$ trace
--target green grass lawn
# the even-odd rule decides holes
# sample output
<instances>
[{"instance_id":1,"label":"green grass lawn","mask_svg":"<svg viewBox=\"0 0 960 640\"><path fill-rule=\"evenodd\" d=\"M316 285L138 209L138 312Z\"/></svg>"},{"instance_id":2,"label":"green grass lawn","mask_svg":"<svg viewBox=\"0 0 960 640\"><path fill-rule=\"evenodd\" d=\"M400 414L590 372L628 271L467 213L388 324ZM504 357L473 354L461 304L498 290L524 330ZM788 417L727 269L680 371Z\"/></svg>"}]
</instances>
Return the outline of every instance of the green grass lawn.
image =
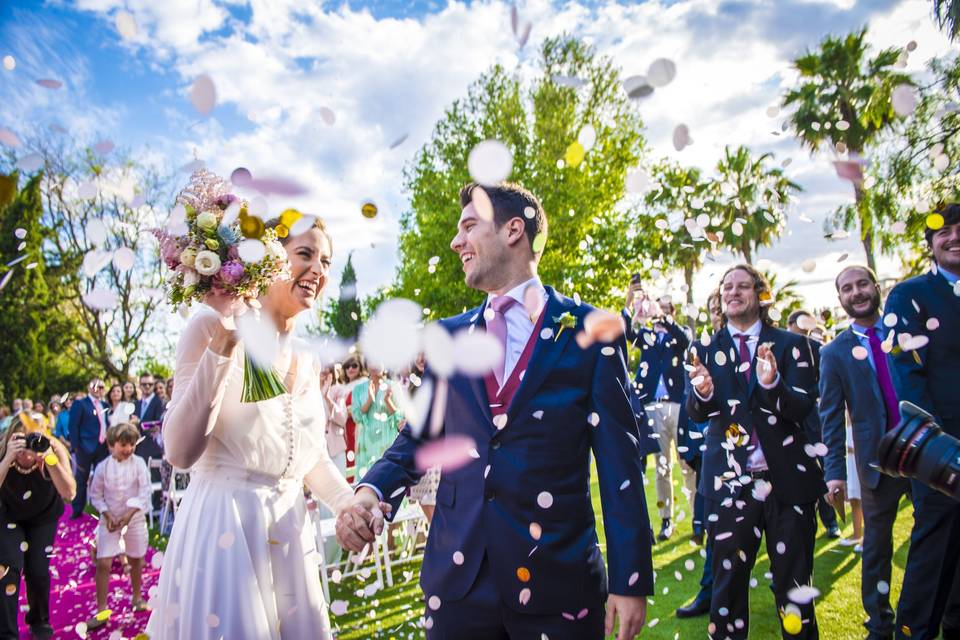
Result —
<instances>
[{"instance_id":1,"label":"green grass lawn","mask_svg":"<svg viewBox=\"0 0 960 640\"><path fill-rule=\"evenodd\" d=\"M361 594L364 587L377 579L374 571L365 579L358 577L344 578L340 585L332 585L331 600L344 600L348 603L347 612L338 616L330 615L340 640L358 640L367 638L402 639L422 637L421 619L423 608L418 582L419 563L407 562L394 572L395 584L366 597ZM670 541L656 545L654 549L654 565L657 575L655 594L648 603L648 626L641 636L645 638L702 638L706 636L707 617L678 621L673 611L688 602L697 592L703 565L701 550L690 543L692 515L688 511ZM860 556L826 537L821 527L817 539L814 584L822 593L817 602L817 614L822 638L832 640L853 640L865 637L860 594ZM771 592L763 575L770 569L763 543L753 574L759 585L751 591L750 638L767 640L780 637L779 622ZM895 550L891 597L894 604L899 593L913 519L909 503L904 499L895 532ZM652 524L659 529L654 486L651 481L645 489ZM601 513L595 474L592 488L595 513ZM600 547L606 551L602 519L598 519ZM678 481L674 490L680 504L685 502ZM694 562L694 570L687 570L685 564L688 559ZM848 536L852 528L849 523L843 533ZM675 477L679 482L679 471L675 466Z\"/></svg>"}]
</instances>

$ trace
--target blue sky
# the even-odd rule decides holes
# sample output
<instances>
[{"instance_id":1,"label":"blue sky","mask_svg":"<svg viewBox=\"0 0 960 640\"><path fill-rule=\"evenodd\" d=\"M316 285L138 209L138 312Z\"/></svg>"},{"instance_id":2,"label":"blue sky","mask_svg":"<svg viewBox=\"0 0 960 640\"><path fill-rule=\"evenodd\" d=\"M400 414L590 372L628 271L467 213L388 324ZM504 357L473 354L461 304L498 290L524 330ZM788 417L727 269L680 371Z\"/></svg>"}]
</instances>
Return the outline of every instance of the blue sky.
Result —
<instances>
[{"instance_id":1,"label":"blue sky","mask_svg":"<svg viewBox=\"0 0 960 640\"><path fill-rule=\"evenodd\" d=\"M725 144L744 144L792 161L787 174L806 189L789 215L788 234L780 244L759 254L785 277L796 277L813 304L832 302L831 282L840 255L863 260L856 241L826 241L820 228L825 215L852 197L849 184L838 181L826 157L811 157L787 136L772 136L780 121L764 114L792 81L788 61L828 33L840 34L870 23L872 44L882 47L918 41L906 71L920 74L926 59L952 50L933 24L928 0L711 0L629 3L528 0L516 3L522 20L534 24L527 47L518 52L510 31L510 3L494 0L461 3L436 0L409 2L380 0L318 3L310 0L61 0L0 3L0 56L14 56L16 69L0 71L0 125L27 139L32 130L59 123L76 139L89 143L106 138L141 157L174 169L198 157L217 173L228 174L235 166L249 166L254 173L286 176L310 186L310 194L289 202L269 202L273 210L292 205L327 217L337 240L336 273L352 249L363 293L390 281L395 267L398 220L407 203L400 174L444 111L493 62L529 70L541 39L562 32L577 34L614 59L627 76L643 72L653 59L666 56L677 63L677 80L640 105L653 158L668 156L711 172ZM208 73L217 87L218 105L208 118L200 116L186 99L194 78ZM695 143L678 154L670 143L672 129L680 122L689 125ZM130 12L138 28L135 37L123 39L115 22L119 11ZM383 213L372 223L359 215L359 202L374 197ZM61 80L65 86L55 91L35 85L40 77ZM707 281L731 258L726 257L700 275ZM808 258L818 261L814 273L803 272L799 265ZM326 125L320 113L331 110L337 121ZM389 145L405 133L409 138L395 150Z\"/></svg>"}]
</instances>

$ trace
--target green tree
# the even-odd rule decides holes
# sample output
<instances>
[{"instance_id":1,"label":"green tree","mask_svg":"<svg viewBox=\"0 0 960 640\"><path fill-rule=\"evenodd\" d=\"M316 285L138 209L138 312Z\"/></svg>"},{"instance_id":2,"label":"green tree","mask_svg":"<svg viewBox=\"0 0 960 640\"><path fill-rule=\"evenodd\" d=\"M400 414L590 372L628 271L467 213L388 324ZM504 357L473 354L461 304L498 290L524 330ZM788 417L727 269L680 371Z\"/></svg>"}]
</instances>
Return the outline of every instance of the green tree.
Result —
<instances>
[{"instance_id":1,"label":"green tree","mask_svg":"<svg viewBox=\"0 0 960 640\"><path fill-rule=\"evenodd\" d=\"M951 40L955 40L960 32L960 0L933 0L933 4L934 16L941 30L946 30Z\"/></svg>"},{"instance_id":2,"label":"green tree","mask_svg":"<svg viewBox=\"0 0 960 640\"><path fill-rule=\"evenodd\" d=\"M356 274L352 261L352 252L348 258L341 275L340 284L340 291L338 299L331 301L323 313L322 324L324 329L332 329L339 337L353 341L357 338L362 323L363 315L360 302L357 297Z\"/></svg>"},{"instance_id":3,"label":"green tree","mask_svg":"<svg viewBox=\"0 0 960 640\"><path fill-rule=\"evenodd\" d=\"M798 291L798 281L794 279L780 279L775 271L769 270L761 271L770 285L773 298L771 302L773 306L770 317L785 327L787 319L791 313L804 307L804 298Z\"/></svg>"},{"instance_id":4,"label":"green tree","mask_svg":"<svg viewBox=\"0 0 960 640\"><path fill-rule=\"evenodd\" d=\"M773 158L773 153L765 153L754 159L749 148L740 146L733 150L727 145L723 157L717 164L718 179L725 229L724 244L743 257L747 263L752 264L755 253L759 248L771 245L781 234L786 222L785 210L789 205L794 194L801 190L800 186L786 178L781 168L767 166Z\"/></svg>"},{"instance_id":5,"label":"green tree","mask_svg":"<svg viewBox=\"0 0 960 640\"><path fill-rule=\"evenodd\" d=\"M533 79L495 65L470 86L466 97L452 103L436 126L430 139L405 171L405 187L411 196L410 209L402 215L399 243L400 262L392 294L412 299L430 311L428 318L457 313L480 300L480 296L465 289L460 262L449 248L460 212L458 192L470 180L466 159L474 146L485 139L498 139L512 151L513 164L510 180L521 183L540 197L549 219L549 239L538 271L542 279L569 294L578 293L593 304L612 307L622 305L621 292L633 271L641 271L646 238L636 234L627 211L618 204L623 196L626 171L637 164L643 151L642 121L621 87L619 70L607 59L579 40L564 36L546 39L542 47L539 71ZM587 124L596 132L596 141L583 160L574 166L564 161L567 151Z\"/></svg>"},{"instance_id":6,"label":"green tree","mask_svg":"<svg viewBox=\"0 0 960 640\"><path fill-rule=\"evenodd\" d=\"M783 105L794 109L790 119L796 135L803 145L815 152L826 146L840 154L849 153L851 158L862 156L873 146L882 133L898 120L890 97L897 86L913 84L908 75L895 71L894 66L903 53L901 48L885 48L875 56L869 57L870 48L865 39L867 32L865 28L844 37L827 36L815 51L809 51L794 61L794 67L799 73L798 85L786 93ZM876 228L884 222L875 217L865 198L863 185L854 182L855 205L853 216L839 214L836 220L850 230L857 224L868 265L875 269Z\"/></svg>"}]
</instances>

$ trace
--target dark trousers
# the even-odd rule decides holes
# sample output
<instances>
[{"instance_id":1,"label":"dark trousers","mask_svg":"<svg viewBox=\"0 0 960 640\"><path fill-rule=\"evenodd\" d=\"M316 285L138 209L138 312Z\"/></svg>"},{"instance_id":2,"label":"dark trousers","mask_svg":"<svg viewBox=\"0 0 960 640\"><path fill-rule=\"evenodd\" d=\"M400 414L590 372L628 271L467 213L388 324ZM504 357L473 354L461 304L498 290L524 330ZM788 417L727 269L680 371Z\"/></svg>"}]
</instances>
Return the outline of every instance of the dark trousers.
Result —
<instances>
[{"instance_id":1,"label":"dark trousers","mask_svg":"<svg viewBox=\"0 0 960 640\"><path fill-rule=\"evenodd\" d=\"M464 598L456 601L441 601L439 609L431 609L429 599L425 615L427 640L539 640L543 637L577 640L603 640L605 611L602 603L587 608L587 614L581 619L568 620L559 613L551 615L534 615L521 613L503 603L492 575L488 559L484 557L476 581ZM574 617L581 612L571 612Z\"/></svg>"},{"instance_id":2,"label":"dark trousers","mask_svg":"<svg viewBox=\"0 0 960 640\"><path fill-rule=\"evenodd\" d=\"M97 449L92 452L86 452L79 448L76 451L76 472L75 476L77 487L76 495L72 503L72 511L74 515L82 512L86 506L87 500L87 489L88 481L94 467L107 457L109 453L105 444L100 444Z\"/></svg>"},{"instance_id":3,"label":"dark trousers","mask_svg":"<svg viewBox=\"0 0 960 640\"><path fill-rule=\"evenodd\" d=\"M821 522L826 529L830 529L831 527L838 526L838 521L836 511L830 504L826 502L825 498L821 496L817 503L817 508Z\"/></svg>"},{"instance_id":4,"label":"dark trousers","mask_svg":"<svg viewBox=\"0 0 960 640\"><path fill-rule=\"evenodd\" d=\"M799 634L792 635L781 629L784 640L802 640L820 638L813 601L804 605L792 604L786 594L796 585L811 585L816 529L815 502L799 505L781 502L771 493L763 502L752 497L752 483L740 488L731 506L717 509L717 521L711 524L711 535L714 541L712 564L713 584L710 618L714 638L747 639L749 626L749 579L756 560L760 539L753 529L764 532L773 576L773 590L778 611L789 605L798 606L803 624Z\"/></svg>"},{"instance_id":5,"label":"dark trousers","mask_svg":"<svg viewBox=\"0 0 960 640\"><path fill-rule=\"evenodd\" d=\"M53 545L58 521L42 524L24 525L18 522L14 528L8 528L8 522L0 518L1 531L0 538L0 565L10 568L0 580L0 597L3 601L0 611L0 640L19 638L17 621L21 573L24 577L29 610L25 616L25 623L33 628L49 625L49 600L50 584L49 561L46 549ZM25 541L28 545L26 551L21 551L21 546ZM14 592L7 591L13 585Z\"/></svg>"},{"instance_id":6,"label":"dark trousers","mask_svg":"<svg viewBox=\"0 0 960 640\"><path fill-rule=\"evenodd\" d=\"M868 616L865 626L870 634L881 637L891 637L894 633L895 615L890 603L889 591L893 552L893 529L897 516L901 497L910 493L909 480L881 475L879 484L875 489L871 489L861 482L861 498L864 522L861 590L863 607ZM886 584L888 588L877 588L881 582Z\"/></svg>"},{"instance_id":7,"label":"dark trousers","mask_svg":"<svg viewBox=\"0 0 960 640\"><path fill-rule=\"evenodd\" d=\"M713 535L715 532L709 524L707 524L708 535L705 544L705 552L706 554L702 576L700 582L700 590L697 597L699 599L703 597L712 598L713 580L713 569L712 565L714 552ZM716 512L717 505L716 501L703 497L698 491L698 495L703 499L704 517L706 522L710 514Z\"/></svg>"},{"instance_id":8,"label":"dark trousers","mask_svg":"<svg viewBox=\"0 0 960 640\"><path fill-rule=\"evenodd\" d=\"M914 524L897 614L897 637L924 640L936 638L940 630L941 622L945 620L945 637L959 631L948 626L960 621L960 589L955 582L960 554L960 503L915 481L912 485L914 512ZM904 630L909 628L909 636Z\"/></svg>"}]
</instances>

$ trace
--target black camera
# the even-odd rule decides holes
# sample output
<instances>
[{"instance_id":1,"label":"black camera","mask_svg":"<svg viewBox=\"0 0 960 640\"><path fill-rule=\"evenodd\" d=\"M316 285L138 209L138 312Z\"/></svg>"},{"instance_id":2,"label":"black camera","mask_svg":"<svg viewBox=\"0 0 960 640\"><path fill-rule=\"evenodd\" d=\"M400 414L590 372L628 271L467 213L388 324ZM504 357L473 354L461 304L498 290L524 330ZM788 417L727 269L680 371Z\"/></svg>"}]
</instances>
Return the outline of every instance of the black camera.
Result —
<instances>
[{"instance_id":1,"label":"black camera","mask_svg":"<svg viewBox=\"0 0 960 640\"><path fill-rule=\"evenodd\" d=\"M35 431L27 434L25 440L25 448L36 453L44 453L50 446L50 440L43 434Z\"/></svg>"},{"instance_id":2,"label":"black camera","mask_svg":"<svg viewBox=\"0 0 960 640\"><path fill-rule=\"evenodd\" d=\"M903 401L900 405L901 422L883 437L879 445L877 467L886 475L914 479L955 499L960 501L960 440L944 432L930 414L909 402Z\"/></svg>"}]
</instances>

